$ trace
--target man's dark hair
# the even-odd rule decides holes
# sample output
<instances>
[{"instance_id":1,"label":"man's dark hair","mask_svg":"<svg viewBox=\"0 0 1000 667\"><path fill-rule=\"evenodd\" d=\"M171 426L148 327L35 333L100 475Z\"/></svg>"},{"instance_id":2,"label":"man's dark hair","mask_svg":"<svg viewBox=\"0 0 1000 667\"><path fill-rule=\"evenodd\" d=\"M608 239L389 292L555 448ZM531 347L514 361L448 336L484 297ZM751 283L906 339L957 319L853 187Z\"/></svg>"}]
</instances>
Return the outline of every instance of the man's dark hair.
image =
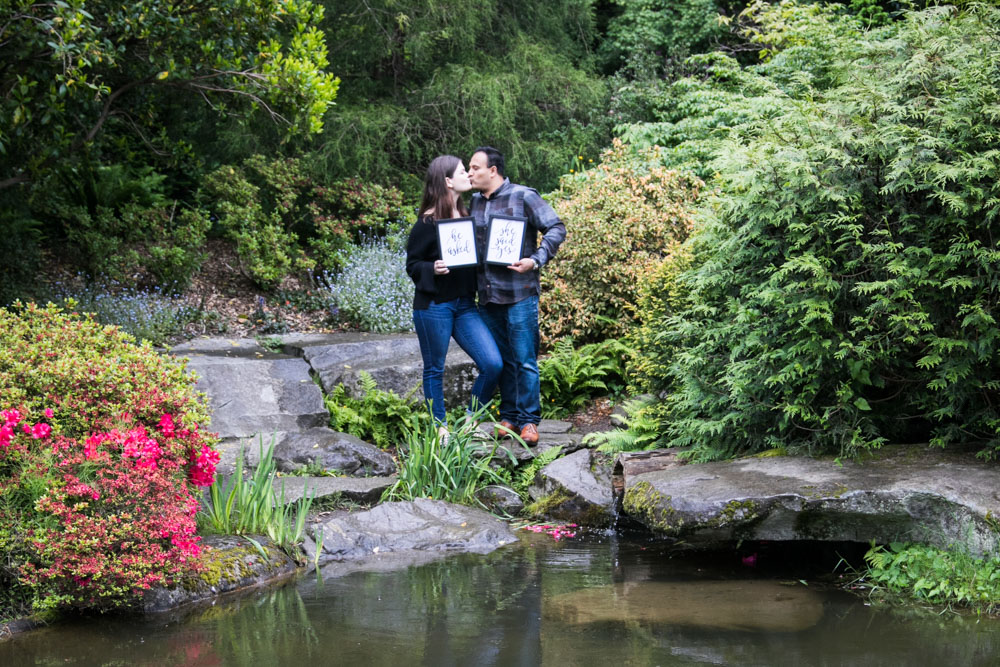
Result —
<instances>
[{"instance_id":1,"label":"man's dark hair","mask_svg":"<svg viewBox=\"0 0 1000 667\"><path fill-rule=\"evenodd\" d=\"M473 151L473 155L480 152L484 153L487 157L487 168L493 167L497 167L497 172L501 177L505 177L505 160L503 154L495 148L488 146L480 146Z\"/></svg>"}]
</instances>

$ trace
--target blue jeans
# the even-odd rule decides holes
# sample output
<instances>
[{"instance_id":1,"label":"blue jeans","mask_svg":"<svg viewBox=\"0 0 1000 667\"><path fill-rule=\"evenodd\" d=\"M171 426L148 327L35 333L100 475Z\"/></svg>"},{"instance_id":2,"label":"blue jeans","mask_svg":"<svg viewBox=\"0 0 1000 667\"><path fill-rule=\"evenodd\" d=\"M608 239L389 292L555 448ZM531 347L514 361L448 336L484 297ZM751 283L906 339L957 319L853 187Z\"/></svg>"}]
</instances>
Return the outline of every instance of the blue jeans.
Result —
<instances>
[{"instance_id":1,"label":"blue jeans","mask_svg":"<svg viewBox=\"0 0 1000 667\"><path fill-rule=\"evenodd\" d=\"M480 306L480 313L492 333L503 360L503 370L499 382L501 398L499 417L519 427L540 422L540 383L537 359L539 348L538 311L538 296L532 296L513 304L486 304Z\"/></svg>"},{"instance_id":2,"label":"blue jeans","mask_svg":"<svg viewBox=\"0 0 1000 667\"><path fill-rule=\"evenodd\" d=\"M425 310L414 310L413 317L423 362L423 391L435 420L441 424L445 423L445 406L443 392L443 375L446 356L451 338L474 360L479 372L473 385L469 405L470 410L475 411L479 405L485 405L490 402L501 372L503 363L498 348L471 298L461 298L441 303L434 302Z\"/></svg>"}]
</instances>

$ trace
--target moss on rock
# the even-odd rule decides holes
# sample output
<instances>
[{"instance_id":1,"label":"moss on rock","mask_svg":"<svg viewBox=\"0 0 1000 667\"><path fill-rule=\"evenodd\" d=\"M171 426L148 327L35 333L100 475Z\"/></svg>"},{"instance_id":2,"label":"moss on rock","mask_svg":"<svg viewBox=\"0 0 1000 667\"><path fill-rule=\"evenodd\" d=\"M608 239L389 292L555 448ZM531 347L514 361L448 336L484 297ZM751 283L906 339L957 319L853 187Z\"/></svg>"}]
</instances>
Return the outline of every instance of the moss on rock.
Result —
<instances>
[{"instance_id":1,"label":"moss on rock","mask_svg":"<svg viewBox=\"0 0 1000 667\"><path fill-rule=\"evenodd\" d=\"M641 481L626 490L623 502L623 510L630 516L639 520L655 531L670 535L677 535L684 526L684 520L678 517L677 512L672 505L670 496L665 496L654 488L649 482Z\"/></svg>"}]
</instances>

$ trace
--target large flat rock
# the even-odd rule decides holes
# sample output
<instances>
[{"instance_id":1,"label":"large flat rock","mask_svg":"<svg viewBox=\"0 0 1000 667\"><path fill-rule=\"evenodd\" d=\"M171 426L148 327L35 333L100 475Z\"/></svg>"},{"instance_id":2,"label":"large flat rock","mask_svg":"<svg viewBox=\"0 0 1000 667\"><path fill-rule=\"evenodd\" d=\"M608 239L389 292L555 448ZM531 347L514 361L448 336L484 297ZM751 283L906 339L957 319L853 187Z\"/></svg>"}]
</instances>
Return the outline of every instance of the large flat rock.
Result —
<instances>
[{"instance_id":1,"label":"large flat rock","mask_svg":"<svg viewBox=\"0 0 1000 667\"><path fill-rule=\"evenodd\" d=\"M1000 544L995 517L1000 516L1000 468L979 462L973 456L911 447L887 448L863 462L822 460L798 457L749 458L735 461L687 465L633 475L625 479L623 511L657 532L682 539L693 546L707 546L739 540L804 540L876 542L911 541L945 547L960 544L975 554L995 553Z\"/></svg>"},{"instance_id":2,"label":"large flat rock","mask_svg":"<svg viewBox=\"0 0 1000 667\"><path fill-rule=\"evenodd\" d=\"M278 470L285 472L295 472L310 465L352 476L367 476L390 475L396 472L396 463L389 454L368 443L350 434L334 431L325 427L315 427L296 433L290 433L280 440L274 449L274 457Z\"/></svg>"},{"instance_id":3,"label":"large flat rock","mask_svg":"<svg viewBox=\"0 0 1000 667\"><path fill-rule=\"evenodd\" d=\"M371 559L384 555L411 552L467 552L484 554L517 540L508 525L482 510L429 499L420 499L410 502L394 502L384 503L370 510L333 518L312 530L314 538L322 531L322 552L319 561Z\"/></svg>"},{"instance_id":4,"label":"large flat rock","mask_svg":"<svg viewBox=\"0 0 1000 667\"><path fill-rule=\"evenodd\" d=\"M221 596L281 583L292 579L298 571L297 563L265 536L254 536L254 540L259 544L263 554L245 538L237 536L208 536L202 540L204 571L184 574L180 582L170 588L157 587L145 593L142 604L143 611L148 613L169 611L198 602L212 603Z\"/></svg>"},{"instance_id":5,"label":"large flat rock","mask_svg":"<svg viewBox=\"0 0 1000 667\"><path fill-rule=\"evenodd\" d=\"M324 406L321 392L309 375L309 367L302 359L290 357L265 359L196 354L191 354L187 368L198 375L197 388L207 394L212 415L211 429L217 432L221 438L253 438L260 434L291 431L326 425L329 420L329 414Z\"/></svg>"}]
</instances>

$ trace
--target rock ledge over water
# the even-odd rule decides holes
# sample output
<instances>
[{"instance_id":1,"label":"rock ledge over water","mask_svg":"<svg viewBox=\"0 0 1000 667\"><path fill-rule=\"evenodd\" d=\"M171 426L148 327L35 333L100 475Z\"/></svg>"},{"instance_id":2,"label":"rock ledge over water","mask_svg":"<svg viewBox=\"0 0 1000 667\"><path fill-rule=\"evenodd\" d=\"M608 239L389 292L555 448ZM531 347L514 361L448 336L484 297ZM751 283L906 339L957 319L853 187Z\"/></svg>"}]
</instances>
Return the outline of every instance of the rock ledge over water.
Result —
<instances>
[{"instance_id":1,"label":"rock ledge over water","mask_svg":"<svg viewBox=\"0 0 1000 667\"><path fill-rule=\"evenodd\" d=\"M909 447L893 447L879 452L876 458L859 462L824 460L796 457L750 458L727 462L688 465L637 474L624 479L623 511L658 533L678 538L693 546L713 546L740 540L803 540L875 542L910 541L945 547L962 545L975 555L995 553L1000 545L997 518L1000 514L1000 469L966 455Z\"/></svg>"}]
</instances>

